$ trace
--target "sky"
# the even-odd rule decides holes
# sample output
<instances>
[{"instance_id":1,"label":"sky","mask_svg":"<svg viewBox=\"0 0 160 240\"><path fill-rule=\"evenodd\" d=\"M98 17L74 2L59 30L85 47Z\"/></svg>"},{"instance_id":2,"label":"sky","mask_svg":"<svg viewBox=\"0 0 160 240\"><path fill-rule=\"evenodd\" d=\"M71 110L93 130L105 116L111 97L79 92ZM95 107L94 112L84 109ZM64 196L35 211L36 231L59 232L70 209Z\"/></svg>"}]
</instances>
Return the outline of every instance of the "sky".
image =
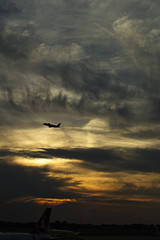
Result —
<instances>
[{"instance_id":1,"label":"sky","mask_svg":"<svg viewBox=\"0 0 160 240\"><path fill-rule=\"evenodd\" d=\"M156 224L160 223L160 79L159 65L160 61L160 0L26 0L0 0L0 171L0 221L36 221L47 206L52 207L51 221L59 220L78 223L107 224L129 224L133 223ZM49 128L43 125L44 122L57 123L61 122L61 128Z\"/></svg>"}]
</instances>

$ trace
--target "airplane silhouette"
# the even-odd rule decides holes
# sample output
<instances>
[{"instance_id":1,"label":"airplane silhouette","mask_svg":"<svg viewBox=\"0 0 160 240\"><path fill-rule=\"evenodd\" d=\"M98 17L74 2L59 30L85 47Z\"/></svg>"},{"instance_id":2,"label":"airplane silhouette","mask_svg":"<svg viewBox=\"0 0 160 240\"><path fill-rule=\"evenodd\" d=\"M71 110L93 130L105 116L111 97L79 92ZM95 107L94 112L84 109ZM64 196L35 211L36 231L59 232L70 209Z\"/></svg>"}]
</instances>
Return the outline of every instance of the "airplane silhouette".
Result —
<instances>
[{"instance_id":1,"label":"airplane silhouette","mask_svg":"<svg viewBox=\"0 0 160 240\"><path fill-rule=\"evenodd\" d=\"M18 240L31 240L35 239L40 240L53 240L53 238L52 236L47 234L47 230L48 228L51 211L53 209L49 208L46 208L44 212L37 223L32 233L8 232L0 232L0 240L11 240L15 239Z\"/></svg>"},{"instance_id":2,"label":"airplane silhouette","mask_svg":"<svg viewBox=\"0 0 160 240\"><path fill-rule=\"evenodd\" d=\"M61 123L60 123L56 125L49 123L43 123L43 125L48 126L49 128L53 128L51 127L56 128L60 127Z\"/></svg>"}]
</instances>

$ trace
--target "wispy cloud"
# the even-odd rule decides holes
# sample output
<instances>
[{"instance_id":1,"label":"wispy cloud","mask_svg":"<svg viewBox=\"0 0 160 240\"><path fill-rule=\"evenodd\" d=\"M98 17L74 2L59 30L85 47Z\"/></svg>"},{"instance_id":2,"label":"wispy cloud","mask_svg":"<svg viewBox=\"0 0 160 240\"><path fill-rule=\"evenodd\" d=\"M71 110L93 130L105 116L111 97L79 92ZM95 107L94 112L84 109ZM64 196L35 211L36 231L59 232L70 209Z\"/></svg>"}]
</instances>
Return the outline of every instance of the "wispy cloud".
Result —
<instances>
[{"instance_id":1,"label":"wispy cloud","mask_svg":"<svg viewBox=\"0 0 160 240\"><path fill-rule=\"evenodd\" d=\"M144 115L143 121L147 123L158 121L158 104L159 100L157 88L159 76L158 65L159 40L158 22L156 12L156 4L149 1L140 4L136 1L130 3L127 1L120 3L113 8L114 1L106 1L106 3L84 1L80 7L77 2L72 6L61 1L60 3L47 1L45 4L41 1L37 4L26 3L17 1L13 4L7 2L1 11L5 11L12 12L12 15L3 15L1 42L3 46L3 68L1 68L1 74L4 83L1 92L1 103L2 109L8 108L9 114L3 110L3 115L7 118L15 118L14 112L22 116L28 114L30 118L33 111L38 113L45 111L47 115L51 110L55 114L60 111L65 110L66 114L72 113L76 115L87 114L89 118L97 116L106 118L112 126L116 127L123 125L124 128L128 124L141 124L142 115ZM142 15L143 9L148 10L144 16L140 18L140 12ZM32 12L27 8L32 4ZM57 17L62 11L61 20ZM43 15L41 13L43 5ZM133 9L138 9L137 13ZM27 9L29 14L27 18ZM108 12L107 16L104 11Z\"/></svg>"}]
</instances>

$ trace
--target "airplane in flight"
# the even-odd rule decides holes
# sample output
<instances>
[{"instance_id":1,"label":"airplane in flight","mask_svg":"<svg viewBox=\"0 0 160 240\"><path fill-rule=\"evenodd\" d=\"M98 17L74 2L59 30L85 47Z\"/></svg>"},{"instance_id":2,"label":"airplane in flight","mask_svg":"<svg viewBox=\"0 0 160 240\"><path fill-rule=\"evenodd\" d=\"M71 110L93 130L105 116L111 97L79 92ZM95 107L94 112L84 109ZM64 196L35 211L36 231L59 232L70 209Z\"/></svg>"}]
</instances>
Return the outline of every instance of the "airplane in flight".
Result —
<instances>
[{"instance_id":1,"label":"airplane in flight","mask_svg":"<svg viewBox=\"0 0 160 240\"><path fill-rule=\"evenodd\" d=\"M56 128L60 127L61 123L59 123L56 125L49 123L43 123L43 125L48 126L49 128L53 128L51 127Z\"/></svg>"},{"instance_id":2,"label":"airplane in flight","mask_svg":"<svg viewBox=\"0 0 160 240\"><path fill-rule=\"evenodd\" d=\"M46 208L44 212L40 218L33 231L33 233L14 233L16 232L9 233L11 232L5 233L0 233L0 240L49 240L54 239L49 235L47 234L47 230L49 222L51 212L51 208Z\"/></svg>"}]
</instances>

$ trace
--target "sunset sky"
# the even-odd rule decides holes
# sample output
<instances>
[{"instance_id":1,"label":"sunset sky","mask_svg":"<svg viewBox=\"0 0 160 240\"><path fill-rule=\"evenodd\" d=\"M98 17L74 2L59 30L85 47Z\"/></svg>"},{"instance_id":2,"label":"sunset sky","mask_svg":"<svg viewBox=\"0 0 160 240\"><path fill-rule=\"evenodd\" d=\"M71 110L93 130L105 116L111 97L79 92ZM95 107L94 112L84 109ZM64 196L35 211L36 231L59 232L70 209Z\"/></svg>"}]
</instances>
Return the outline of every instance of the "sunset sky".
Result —
<instances>
[{"instance_id":1,"label":"sunset sky","mask_svg":"<svg viewBox=\"0 0 160 240\"><path fill-rule=\"evenodd\" d=\"M160 223L160 0L0 0L0 171L0 221L36 221L45 207L49 206L53 209L51 221L57 220L80 223L109 224L151 223L156 224ZM49 128L43 125L44 122L57 123L61 122L61 128Z\"/></svg>"}]
</instances>

